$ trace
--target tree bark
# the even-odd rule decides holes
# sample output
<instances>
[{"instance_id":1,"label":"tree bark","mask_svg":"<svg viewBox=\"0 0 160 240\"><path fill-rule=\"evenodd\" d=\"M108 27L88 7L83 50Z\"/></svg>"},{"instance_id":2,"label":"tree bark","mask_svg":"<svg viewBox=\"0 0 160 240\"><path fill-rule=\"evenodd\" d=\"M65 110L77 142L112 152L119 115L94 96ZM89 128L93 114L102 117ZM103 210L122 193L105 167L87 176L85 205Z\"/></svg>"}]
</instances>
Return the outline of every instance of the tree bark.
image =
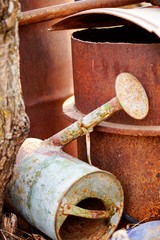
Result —
<instances>
[{"instance_id":1,"label":"tree bark","mask_svg":"<svg viewBox=\"0 0 160 240\"><path fill-rule=\"evenodd\" d=\"M24 103L22 98L22 94L20 81L19 62L19 47L18 24L18 17L19 5L18 0L0 0L0 212L2 213L4 197L4 193L5 187L9 180L11 176L15 160L16 154L20 146L27 136L29 129L29 121L25 111Z\"/></svg>"}]
</instances>

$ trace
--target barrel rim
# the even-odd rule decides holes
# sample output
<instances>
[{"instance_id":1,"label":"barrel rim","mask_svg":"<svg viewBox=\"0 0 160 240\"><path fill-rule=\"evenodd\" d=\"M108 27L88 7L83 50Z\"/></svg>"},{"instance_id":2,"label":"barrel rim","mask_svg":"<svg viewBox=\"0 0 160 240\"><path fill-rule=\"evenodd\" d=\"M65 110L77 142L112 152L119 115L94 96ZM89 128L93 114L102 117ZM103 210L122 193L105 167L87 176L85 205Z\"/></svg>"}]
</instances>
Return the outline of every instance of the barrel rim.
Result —
<instances>
[{"instance_id":1,"label":"barrel rim","mask_svg":"<svg viewBox=\"0 0 160 240\"><path fill-rule=\"evenodd\" d=\"M95 127L95 131L123 135L134 136L151 137L160 136L160 126L158 125L144 125L142 126L138 125L134 125L115 123L107 121L102 121L100 124ZM85 115L77 109L75 103L75 99L74 95L73 95L65 101L62 108L63 108L63 112L65 116L69 121L74 122L83 117Z\"/></svg>"}]
</instances>

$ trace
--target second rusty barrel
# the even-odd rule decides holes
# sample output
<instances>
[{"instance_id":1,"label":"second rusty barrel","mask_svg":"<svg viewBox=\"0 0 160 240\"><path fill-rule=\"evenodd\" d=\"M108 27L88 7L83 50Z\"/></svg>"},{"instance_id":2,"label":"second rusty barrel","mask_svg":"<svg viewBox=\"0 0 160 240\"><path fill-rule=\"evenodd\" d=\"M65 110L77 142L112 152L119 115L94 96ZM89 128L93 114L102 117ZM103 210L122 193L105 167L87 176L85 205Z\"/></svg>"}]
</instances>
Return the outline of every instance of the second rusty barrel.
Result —
<instances>
[{"instance_id":1,"label":"second rusty barrel","mask_svg":"<svg viewBox=\"0 0 160 240\"><path fill-rule=\"evenodd\" d=\"M51 23L49 22L43 22L24 26L20 26L20 61L21 81L27 113L30 119L31 125L30 136L44 139L66 127L69 124L64 117L62 113L62 105L65 99L73 94L73 81L72 74L71 51L70 36L71 38L71 31L61 32L49 32L48 29ZM73 2L73 0L43 0L39 1L35 0L30 1L24 0L20 0L22 12L31 10L59 4ZM67 151L72 155L76 155L76 144L72 144L67 147Z\"/></svg>"},{"instance_id":2,"label":"second rusty barrel","mask_svg":"<svg viewBox=\"0 0 160 240\"><path fill-rule=\"evenodd\" d=\"M160 69L160 39L155 35L137 26L133 25L131 26L116 27L107 29L100 29L84 30L73 33L72 40L73 75L74 79L75 101L76 108L83 114L88 113L111 98L115 95L114 82L117 75L122 72L129 72L137 77L141 82L146 90L149 99L150 109L147 117L141 121L133 119L123 112L119 112L103 123L91 134L91 155L93 165L105 170L109 171L116 175L121 182L125 193L125 212L129 215L139 220L156 218L160 217L159 198L160 164L159 156L160 150L160 87L160 81L159 77ZM86 154L85 139L82 138L78 140L78 157L86 161ZM72 121L76 120L76 110Z\"/></svg>"}]
</instances>

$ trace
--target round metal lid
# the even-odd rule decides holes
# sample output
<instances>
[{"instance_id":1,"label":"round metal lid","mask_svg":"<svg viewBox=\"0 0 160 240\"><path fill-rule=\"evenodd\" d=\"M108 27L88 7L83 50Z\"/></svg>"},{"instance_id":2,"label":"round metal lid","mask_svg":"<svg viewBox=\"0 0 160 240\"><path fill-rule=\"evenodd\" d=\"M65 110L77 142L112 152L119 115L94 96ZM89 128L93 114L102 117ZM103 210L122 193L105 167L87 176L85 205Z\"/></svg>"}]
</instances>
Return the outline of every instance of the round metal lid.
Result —
<instances>
[{"instance_id":1,"label":"round metal lid","mask_svg":"<svg viewBox=\"0 0 160 240\"><path fill-rule=\"evenodd\" d=\"M99 27L104 27L111 26L122 25L126 24L126 20L128 23L128 21L133 23L147 30L147 31L155 33L159 38L160 36L160 7L154 6L153 7L149 6L150 7L142 7L129 9L117 8L100 8L82 11L78 13L72 15L59 20L60 21L53 21L53 24L50 30L74 29L90 28ZM93 20L93 16L95 20L94 22Z\"/></svg>"},{"instance_id":2,"label":"round metal lid","mask_svg":"<svg viewBox=\"0 0 160 240\"><path fill-rule=\"evenodd\" d=\"M125 111L132 117L136 119L143 119L148 113L149 107L148 98L146 93L142 85L136 77L129 73L127 73L126 72L118 75L116 79L116 87L115 85L116 90L116 94L120 104L124 110Z\"/></svg>"}]
</instances>

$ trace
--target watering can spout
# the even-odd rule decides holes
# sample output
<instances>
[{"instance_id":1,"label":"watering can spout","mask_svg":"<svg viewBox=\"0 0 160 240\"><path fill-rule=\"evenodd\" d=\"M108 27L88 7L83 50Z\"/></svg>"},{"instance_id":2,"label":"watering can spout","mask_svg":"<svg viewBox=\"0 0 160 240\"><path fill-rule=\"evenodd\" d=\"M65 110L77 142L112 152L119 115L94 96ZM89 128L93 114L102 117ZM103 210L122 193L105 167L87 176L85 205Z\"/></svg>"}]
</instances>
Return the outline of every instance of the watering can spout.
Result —
<instances>
[{"instance_id":1,"label":"watering can spout","mask_svg":"<svg viewBox=\"0 0 160 240\"><path fill-rule=\"evenodd\" d=\"M117 76L116 81L116 97L115 97L95 110L90 113L66 128L44 141L48 144L52 144L55 146L63 146L77 138L88 133L93 131L93 128L105 119L109 118L113 113L118 111L122 109L129 115L134 118L138 120L145 118L148 113L149 107L148 98L146 93L143 87L136 77L129 73L122 73Z\"/></svg>"}]
</instances>

